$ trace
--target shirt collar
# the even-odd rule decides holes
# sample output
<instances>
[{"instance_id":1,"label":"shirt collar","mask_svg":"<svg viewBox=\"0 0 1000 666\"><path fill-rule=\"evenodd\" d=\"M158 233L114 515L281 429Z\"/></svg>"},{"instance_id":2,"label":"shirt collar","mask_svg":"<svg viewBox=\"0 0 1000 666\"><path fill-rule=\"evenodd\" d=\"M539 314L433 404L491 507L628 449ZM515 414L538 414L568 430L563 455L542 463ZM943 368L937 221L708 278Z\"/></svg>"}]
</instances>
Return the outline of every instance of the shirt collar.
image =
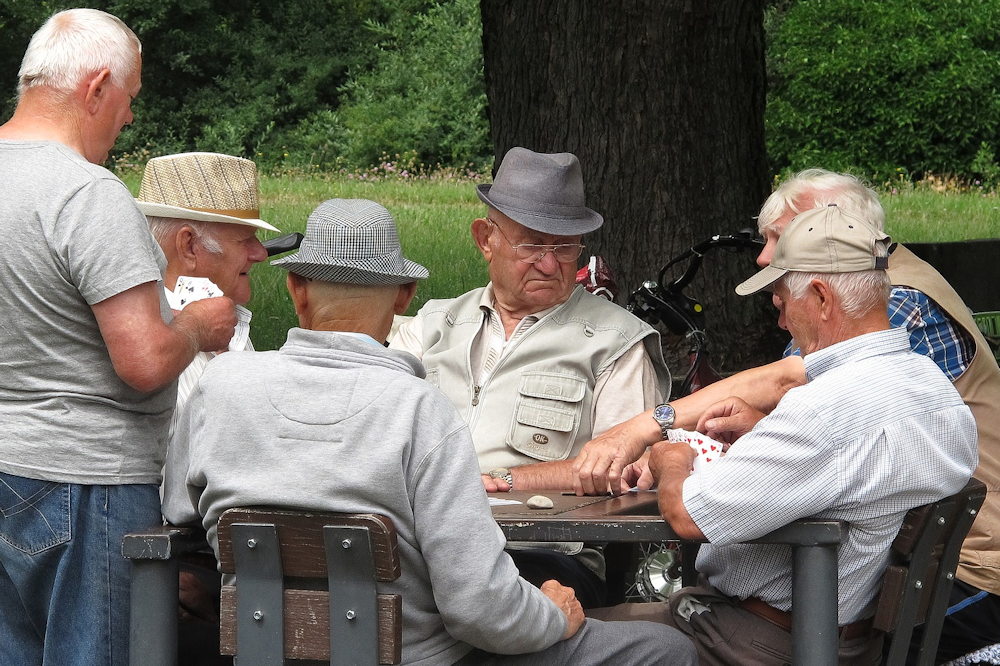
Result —
<instances>
[{"instance_id":1,"label":"shirt collar","mask_svg":"<svg viewBox=\"0 0 1000 666\"><path fill-rule=\"evenodd\" d=\"M901 328L891 328L886 330L869 333L851 338L806 355L803 359L807 381L811 381L827 371L848 362L890 353L896 353L910 350L908 331Z\"/></svg>"}]
</instances>

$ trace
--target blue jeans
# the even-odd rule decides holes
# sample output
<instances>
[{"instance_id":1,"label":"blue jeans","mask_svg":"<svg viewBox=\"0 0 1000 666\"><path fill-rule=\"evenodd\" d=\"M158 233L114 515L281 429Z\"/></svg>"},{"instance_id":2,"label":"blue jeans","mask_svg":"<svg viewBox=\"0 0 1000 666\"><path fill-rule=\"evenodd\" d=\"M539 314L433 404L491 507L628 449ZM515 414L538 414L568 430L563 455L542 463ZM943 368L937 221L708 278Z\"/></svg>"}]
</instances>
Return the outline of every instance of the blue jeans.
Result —
<instances>
[{"instance_id":1,"label":"blue jeans","mask_svg":"<svg viewBox=\"0 0 1000 666\"><path fill-rule=\"evenodd\" d=\"M123 535L161 524L159 496L156 485L91 486L35 480L0 472L0 637L0 664L119 665L128 664L129 604L129 563L120 555Z\"/></svg>"}]
</instances>

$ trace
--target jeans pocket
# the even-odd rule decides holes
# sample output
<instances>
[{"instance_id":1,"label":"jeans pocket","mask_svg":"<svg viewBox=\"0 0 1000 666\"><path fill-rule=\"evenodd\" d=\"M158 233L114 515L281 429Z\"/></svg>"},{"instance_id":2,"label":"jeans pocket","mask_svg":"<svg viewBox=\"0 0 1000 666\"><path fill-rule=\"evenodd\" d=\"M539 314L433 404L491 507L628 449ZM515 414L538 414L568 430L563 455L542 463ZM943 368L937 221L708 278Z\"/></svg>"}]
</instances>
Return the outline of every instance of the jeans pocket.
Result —
<instances>
[{"instance_id":1,"label":"jeans pocket","mask_svg":"<svg viewBox=\"0 0 1000 666\"><path fill-rule=\"evenodd\" d=\"M12 547L29 555L33 555L52 547L66 542L71 538L70 517L70 484L30 479L0 472L0 538Z\"/></svg>"}]
</instances>

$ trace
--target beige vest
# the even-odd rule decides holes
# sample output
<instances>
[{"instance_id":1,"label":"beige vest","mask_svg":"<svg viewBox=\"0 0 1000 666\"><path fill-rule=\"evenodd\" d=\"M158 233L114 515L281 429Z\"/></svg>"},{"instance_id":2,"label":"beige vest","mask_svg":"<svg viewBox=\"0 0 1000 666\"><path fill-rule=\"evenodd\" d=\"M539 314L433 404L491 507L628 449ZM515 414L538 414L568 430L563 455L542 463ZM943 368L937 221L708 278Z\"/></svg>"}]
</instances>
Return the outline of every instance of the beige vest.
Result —
<instances>
[{"instance_id":1,"label":"beige vest","mask_svg":"<svg viewBox=\"0 0 1000 666\"><path fill-rule=\"evenodd\" d=\"M644 343L658 375L662 395L668 395L670 379L663 360L657 331L620 307L577 287L568 299L525 332L504 355L482 387L473 386L471 350L473 340L481 329L484 316L480 306L483 289L476 289L455 299L429 302L419 312L424 319L423 361L428 380L442 390L469 424L482 470L570 458L592 437L591 413L596 378L636 343Z\"/></svg>"},{"instance_id":2,"label":"beige vest","mask_svg":"<svg viewBox=\"0 0 1000 666\"><path fill-rule=\"evenodd\" d=\"M898 246L890 258L888 273L894 286L904 286L919 290L929 297L975 341L976 349L972 362L954 384L975 417L979 436L979 463L974 476L987 485L987 497L962 547L957 577L967 583L995 594L1000 594L1000 481L1000 370L987 342L979 331L966 305L944 278L930 265L902 246Z\"/></svg>"}]
</instances>

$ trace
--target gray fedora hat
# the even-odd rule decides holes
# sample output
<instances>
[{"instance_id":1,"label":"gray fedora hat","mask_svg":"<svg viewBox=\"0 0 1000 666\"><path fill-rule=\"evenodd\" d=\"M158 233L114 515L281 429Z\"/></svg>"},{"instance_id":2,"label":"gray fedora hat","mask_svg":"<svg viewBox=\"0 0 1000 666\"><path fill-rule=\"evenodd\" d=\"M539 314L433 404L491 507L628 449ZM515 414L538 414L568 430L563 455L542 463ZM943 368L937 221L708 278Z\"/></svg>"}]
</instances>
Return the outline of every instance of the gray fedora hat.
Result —
<instances>
[{"instance_id":1,"label":"gray fedora hat","mask_svg":"<svg viewBox=\"0 0 1000 666\"><path fill-rule=\"evenodd\" d=\"M482 201L525 227L545 233L564 236L579 235L595 230L603 224L603 216L586 207L582 172L578 158L570 153L538 153L522 147L513 147L505 154L492 184L477 185L477 194Z\"/></svg>"},{"instance_id":2,"label":"gray fedora hat","mask_svg":"<svg viewBox=\"0 0 1000 666\"><path fill-rule=\"evenodd\" d=\"M425 267L403 257L395 222L388 210L373 201L358 199L330 199L320 204L308 217L305 235L297 253L271 262L272 266L278 266L301 276L326 282L367 285L382 285L403 284L427 277L429 273Z\"/></svg>"}]
</instances>

